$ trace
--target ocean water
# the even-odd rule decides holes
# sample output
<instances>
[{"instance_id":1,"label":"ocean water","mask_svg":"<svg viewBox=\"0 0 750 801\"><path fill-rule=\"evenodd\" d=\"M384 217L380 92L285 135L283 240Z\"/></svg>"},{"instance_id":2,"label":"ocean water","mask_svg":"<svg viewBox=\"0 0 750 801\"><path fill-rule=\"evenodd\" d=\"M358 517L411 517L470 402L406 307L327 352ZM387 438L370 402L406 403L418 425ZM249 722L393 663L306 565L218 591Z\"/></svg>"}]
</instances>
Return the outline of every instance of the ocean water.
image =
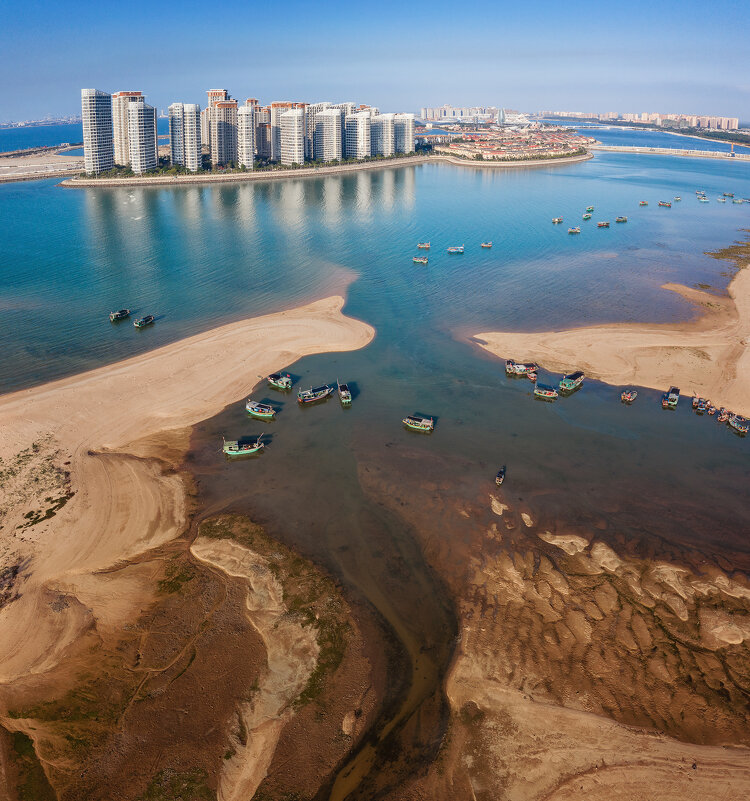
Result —
<instances>
[{"instance_id":1,"label":"ocean water","mask_svg":"<svg viewBox=\"0 0 750 801\"><path fill-rule=\"evenodd\" d=\"M66 142L73 143L83 141L82 125L80 122L67 124L36 126L17 128L6 128L0 129L0 152L36 147L53 146ZM157 130L160 135L168 133L168 120L160 117L157 121Z\"/></svg>"},{"instance_id":2,"label":"ocean water","mask_svg":"<svg viewBox=\"0 0 750 801\"><path fill-rule=\"evenodd\" d=\"M674 134L668 132L649 129L636 130L614 127L585 126L577 129L582 134L594 137L604 145L651 147L678 149L691 149L724 152L730 152L732 143L723 141ZM734 143L734 151L738 153L750 153L750 147Z\"/></svg>"}]
</instances>

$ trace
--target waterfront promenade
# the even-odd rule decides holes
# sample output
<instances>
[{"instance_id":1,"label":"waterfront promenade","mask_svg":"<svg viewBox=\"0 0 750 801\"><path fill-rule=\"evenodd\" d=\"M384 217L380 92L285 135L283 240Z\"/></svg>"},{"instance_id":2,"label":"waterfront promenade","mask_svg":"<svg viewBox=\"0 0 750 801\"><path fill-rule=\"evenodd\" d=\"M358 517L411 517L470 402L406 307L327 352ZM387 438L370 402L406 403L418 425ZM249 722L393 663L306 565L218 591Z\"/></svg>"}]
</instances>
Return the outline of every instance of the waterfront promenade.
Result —
<instances>
[{"instance_id":1,"label":"waterfront promenade","mask_svg":"<svg viewBox=\"0 0 750 801\"><path fill-rule=\"evenodd\" d=\"M618 152L638 154L671 155L687 157L720 159L750 161L750 154L733 153L722 151L709 151L693 149L678 149L654 147L607 145L596 144L588 146L590 150L612 152Z\"/></svg>"}]
</instances>

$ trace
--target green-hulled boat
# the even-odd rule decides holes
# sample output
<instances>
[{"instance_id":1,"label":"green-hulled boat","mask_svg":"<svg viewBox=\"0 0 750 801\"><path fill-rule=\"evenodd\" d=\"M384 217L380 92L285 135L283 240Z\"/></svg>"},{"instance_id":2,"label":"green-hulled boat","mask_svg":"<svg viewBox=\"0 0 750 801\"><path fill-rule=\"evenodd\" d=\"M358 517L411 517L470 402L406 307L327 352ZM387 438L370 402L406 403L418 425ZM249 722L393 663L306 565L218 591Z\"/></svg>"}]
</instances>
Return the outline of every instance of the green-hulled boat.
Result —
<instances>
[{"instance_id":1,"label":"green-hulled boat","mask_svg":"<svg viewBox=\"0 0 750 801\"><path fill-rule=\"evenodd\" d=\"M592 214L589 212L586 213L582 215L582 217L583 220L589 220L592 218Z\"/></svg>"},{"instance_id":2,"label":"green-hulled boat","mask_svg":"<svg viewBox=\"0 0 750 801\"><path fill-rule=\"evenodd\" d=\"M594 210L594 206L589 206L587 207L586 208L586 212L589 213L593 212Z\"/></svg>"},{"instance_id":3,"label":"green-hulled boat","mask_svg":"<svg viewBox=\"0 0 750 801\"><path fill-rule=\"evenodd\" d=\"M275 418L276 411L272 406L254 401L249 399L246 403L246 411L252 416L258 419L266 420L270 420Z\"/></svg>"},{"instance_id":4,"label":"green-hulled boat","mask_svg":"<svg viewBox=\"0 0 750 801\"><path fill-rule=\"evenodd\" d=\"M581 371L576 371L563 377L559 383L559 390L563 392L571 392L580 387L584 380L584 373Z\"/></svg>"},{"instance_id":5,"label":"green-hulled boat","mask_svg":"<svg viewBox=\"0 0 750 801\"><path fill-rule=\"evenodd\" d=\"M351 406L352 400L352 395L351 391L346 383L340 383L337 378L337 387L340 400L342 406L346 407Z\"/></svg>"},{"instance_id":6,"label":"green-hulled boat","mask_svg":"<svg viewBox=\"0 0 750 801\"><path fill-rule=\"evenodd\" d=\"M402 421L406 427L412 430L428 433L434 431L434 422L432 418L427 418L419 416L407 416Z\"/></svg>"},{"instance_id":7,"label":"green-hulled boat","mask_svg":"<svg viewBox=\"0 0 750 801\"><path fill-rule=\"evenodd\" d=\"M266 379L270 387L283 391L290 390L292 387L292 381L291 376L278 373L268 375Z\"/></svg>"},{"instance_id":8,"label":"green-hulled boat","mask_svg":"<svg viewBox=\"0 0 750 801\"><path fill-rule=\"evenodd\" d=\"M231 440L227 440L223 438L223 453L229 457L245 456L260 453L264 448L264 444L260 435L255 441Z\"/></svg>"}]
</instances>

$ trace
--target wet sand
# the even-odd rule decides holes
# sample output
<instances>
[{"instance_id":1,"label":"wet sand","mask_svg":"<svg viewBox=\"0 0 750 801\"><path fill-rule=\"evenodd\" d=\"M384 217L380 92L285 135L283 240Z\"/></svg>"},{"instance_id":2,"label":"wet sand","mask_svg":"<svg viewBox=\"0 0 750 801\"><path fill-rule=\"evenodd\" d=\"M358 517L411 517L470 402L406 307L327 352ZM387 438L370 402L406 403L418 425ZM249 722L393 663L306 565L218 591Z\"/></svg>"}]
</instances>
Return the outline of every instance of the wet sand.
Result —
<instances>
[{"instance_id":1,"label":"wet sand","mask_svg":"<svg viewBox=\"0 0 750 801\"><path fill-rule=\"evenodd\" d=\"M727 298L677 284L666 284L661 288L677 292L699 312L699 318L678 324L613 324L535 333L489 332L475 334L475 340L486 350L501 358L512 358L518 361L536 361L545 369L564 373L582 369L588 376L616 386L639 386L665 390L672 385L679 386L683 394L694 394L708 398L718 407L725 406L739 414L750 415L750 269L741 269L729 285Z\"/></svg>"}]
</instances>

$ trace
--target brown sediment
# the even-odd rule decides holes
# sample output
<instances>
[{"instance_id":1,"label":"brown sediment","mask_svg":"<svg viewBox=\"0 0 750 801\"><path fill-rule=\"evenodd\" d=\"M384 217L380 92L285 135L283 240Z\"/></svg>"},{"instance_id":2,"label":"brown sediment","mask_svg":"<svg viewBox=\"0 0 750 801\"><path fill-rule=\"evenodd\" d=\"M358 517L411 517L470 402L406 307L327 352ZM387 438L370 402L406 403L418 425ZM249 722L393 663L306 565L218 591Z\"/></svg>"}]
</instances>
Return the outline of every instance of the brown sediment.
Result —
<instances>
[{"instance_id":1,"label":"brown sediment","mask_svg":"<svg viewBox=\"0 0 750 801\"><path fill-rule=\"evenodd\" d=\"M531 333L493 332L477 334L475 338L482 347L499 357L536 361L546 369L563 372L580 369L593 378L615 385L634 385L663 390L675 384L685 392L709 398L718 406L725 406L740 414L750 415L750 269L740 269L730 283L726 297L675 284L665 284L662 288L677 292L701 312L697 319L678 324L610 324L558 331ZM739 244L713 254L717 258L746 262L749 244Z\"/></svg>"}]
</instances>

